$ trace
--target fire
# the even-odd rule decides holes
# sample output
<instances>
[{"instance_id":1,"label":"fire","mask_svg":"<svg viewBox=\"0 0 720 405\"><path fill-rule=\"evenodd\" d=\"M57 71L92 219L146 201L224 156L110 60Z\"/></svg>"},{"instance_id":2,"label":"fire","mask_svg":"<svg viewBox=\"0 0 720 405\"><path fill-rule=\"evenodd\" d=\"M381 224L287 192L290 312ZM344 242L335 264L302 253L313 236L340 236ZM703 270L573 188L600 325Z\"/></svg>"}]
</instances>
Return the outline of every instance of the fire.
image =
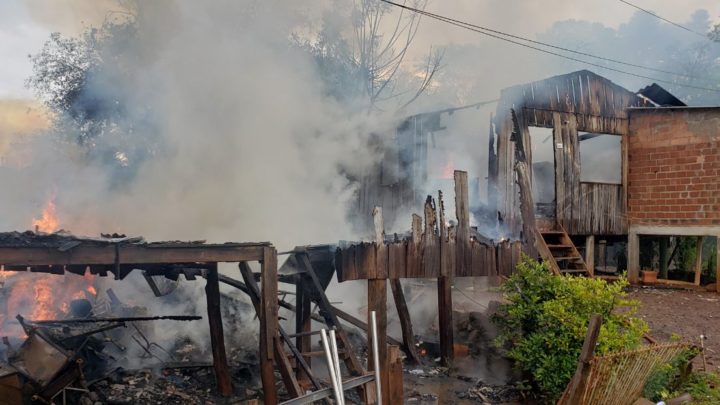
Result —
<instances>
[{"instance_id":1,"label":"fire","mask_svg":"<svg viewBox=\"0 0 720 405\"><path fill-rule=\"evenodd\" d=\"M452 179L454 176L455 165L452 159L451 159L447 161L447 162L443 167L441 173L441 178L446 179Z\"/></svg>"},{"instance_id":2,"label":"fire","mask_svg":"<svg viewBox=\"0 0 720 405\"><path fill-rule=\"evenodd\" d=\"M63 276L43 273L11 272L2 271L3 288L7 289L6 302L6 312L0 315L0 335L23 336L23 332L18 324L14 322L15 316L19 314L30 320L48 320L65 318L70 308L70 304L73 300L91 298L97 295L94 276L87 272L81 277L70 273ZM52 233L60 230L60 224L53 195L46 204L40 217L33 220L32 224L38 232Z\"/></svg>"},{"instance_id":3,"label":"fire","mask_svg":"<svg viewBox=\"0 0 720 405\"><path fill-rule=\"evenodd\" d=\"M52 233L58 230L60 225L56 211L55 198L54 194L48 201L44 209L40 218L32 220L32 224L35 229L39 231L48 233Z\"/></svg>"}]
</instances>

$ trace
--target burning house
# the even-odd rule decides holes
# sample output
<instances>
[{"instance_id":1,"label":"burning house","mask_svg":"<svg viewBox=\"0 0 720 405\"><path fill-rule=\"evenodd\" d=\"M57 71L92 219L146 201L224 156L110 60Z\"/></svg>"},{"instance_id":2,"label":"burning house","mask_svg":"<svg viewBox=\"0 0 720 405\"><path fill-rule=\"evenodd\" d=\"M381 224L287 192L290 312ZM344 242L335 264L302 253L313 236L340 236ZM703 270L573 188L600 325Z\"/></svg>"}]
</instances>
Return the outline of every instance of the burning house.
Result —
<instances>
[{"instance_id":1,"label":"burning house","mask_svg":"<svg viewBox=\"0 0 720 405\"><path fill-rule=\"evenodd\" d=\"M688 107L656 83L633 93L590 71L584 70L504 89L498 100L488 139L490 147L485 171L476 176L469 189L474 224L482 234L493 236L502 235L519 240L537 239L537 247L530 248L548 261L556 272L612 275L627 268L631 281L638 282L639 275L638 235L666 238L670 236L717 236L716 223L718 208L714 192L716 170L715 157L719 129L714 117L717 107ZM421 207L423 197L442 185L432 177L441 178L443 165L434 168L430 156L438 154L434 139L439 136L450 138L458 135L444 130L452 114L461 109L442 110L407 118L397 129L393 146L387 150L385 160L363 184L358 206L367 213L376 205L383 206L385 215L392 221L408 207ZM533 236L523 227L521 188L516 169L519 159L528 166L528 195L532 198ZM468 155L479 155L484 131L477 128L477 152Z\"/></svg>"}]
</instances>

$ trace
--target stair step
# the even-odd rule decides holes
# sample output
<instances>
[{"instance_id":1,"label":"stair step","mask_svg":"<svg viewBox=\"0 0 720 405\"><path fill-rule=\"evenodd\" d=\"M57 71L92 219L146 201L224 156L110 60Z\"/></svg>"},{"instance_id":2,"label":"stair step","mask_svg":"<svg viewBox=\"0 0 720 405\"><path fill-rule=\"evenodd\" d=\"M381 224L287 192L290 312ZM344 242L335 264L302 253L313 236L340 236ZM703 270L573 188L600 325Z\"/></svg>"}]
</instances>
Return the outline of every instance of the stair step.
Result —
<instances>
[{"instance_id":1,"label":"stair step","mask_svg":"<svg viewBox=\"0 0 720 405\"><path fill-rule=\"evenodd\" d=\"M554 259L557 261L558 260L580 260L583 258L579 256L574 256L556 257L554 255Z\"/></svg>"},{"instance_id":2,"label":"stair step","mask_svg":"<svg viewBox=\"0 0 720 405\"><path fill-rule=\"evenodd\" d=\"M560 272L563 273L587 273L589 272L585 269L560 269Z\"/></svg>"},{"instance_id":3,"label":"stair step","mask_svg":"<svg viewBox=\"0 0 720 405\"><path fill-rule=\"evenodd\" d=\"M541 234L544 235L564 235L565 233L564 231L552 230L548 230L544 231L541 231Z\"/></svg>"},{"instance_id":4,"label":"stair step","mask_svg":"<svg viewBox=\"0 0 720 405\"><path fill-rule=\"evenodd\" d=\"M546 246L550 249L563 249L572 248L573 246L574 245L556 244L549 244Z\"/></svg>"}]
</instances>

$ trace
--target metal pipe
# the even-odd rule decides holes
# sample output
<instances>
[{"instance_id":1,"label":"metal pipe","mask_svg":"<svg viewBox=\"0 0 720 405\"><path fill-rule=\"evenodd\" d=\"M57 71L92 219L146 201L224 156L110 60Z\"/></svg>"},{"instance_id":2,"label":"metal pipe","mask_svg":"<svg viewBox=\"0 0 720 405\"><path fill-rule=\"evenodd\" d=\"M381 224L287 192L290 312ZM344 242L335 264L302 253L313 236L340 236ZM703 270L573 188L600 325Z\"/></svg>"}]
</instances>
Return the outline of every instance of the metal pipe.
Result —
<instances>
[{"instance_id":1,"label":"metal pipe","mask_svg":"<svg viewBox=\"0 0 720 405\"><path fill-rule=\"evenodd\" d=\"M328 340L327 334L325 329L321 329L321 336L327 362L327 365L333 387L334 395L339 404L341 400L340 397L339 390L337 385L337 381L334 369L334 363L329 345Z\"/></svg>"},{"instance_id":2,"label":"metal pipe","mask_svg":"<svg viewBox=\"0 0 720 405\"><path fill-rule=\"evenodd\" d=\"M334 363L338 388L340 395L339 401L341 405L345 405L345 401L343 388L341 371L340 366L337 345L335 330L331 328L330 333L330 342Z\"/></svg>"},{"instance_id":3,"label":"metal pipe","mask_svg":"<svg viewBox=\"0 0 720 405\"><path fill-rule=\"evenodd\" d=\"M372 310L371 315L371 323L372 345L372 349L373 355L376 387L377 397L377 405L382 405L381 388L380 367L379 350L378 346L377 327L376 312Z\"/></svg>"}]
</instances>

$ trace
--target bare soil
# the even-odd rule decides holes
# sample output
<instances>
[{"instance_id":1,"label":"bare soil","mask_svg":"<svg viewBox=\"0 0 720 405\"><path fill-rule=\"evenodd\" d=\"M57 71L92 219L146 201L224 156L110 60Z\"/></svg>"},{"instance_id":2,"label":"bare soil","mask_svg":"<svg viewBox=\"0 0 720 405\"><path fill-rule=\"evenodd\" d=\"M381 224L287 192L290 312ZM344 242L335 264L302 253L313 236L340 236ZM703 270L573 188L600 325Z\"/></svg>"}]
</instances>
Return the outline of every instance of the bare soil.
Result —
<instances>
[{"instance_id":1,"label":"bare soil","mask_svg":"<svg viewBox=\"0 0 720 405\"><path fill-rule=\"evenodd\" d=\"M641 287L633 289L629 294L629 298L638 300L640 304L638 315L648 323L651 329L650 335L661 342L670 340L674 335L699 346L701 335L707 336L705 342L707 367L708 371L720 371L720 294L713 292ZM693 363L696 369L702 367L702 356L698 356Z\"/></svg>"}]
</instances>

